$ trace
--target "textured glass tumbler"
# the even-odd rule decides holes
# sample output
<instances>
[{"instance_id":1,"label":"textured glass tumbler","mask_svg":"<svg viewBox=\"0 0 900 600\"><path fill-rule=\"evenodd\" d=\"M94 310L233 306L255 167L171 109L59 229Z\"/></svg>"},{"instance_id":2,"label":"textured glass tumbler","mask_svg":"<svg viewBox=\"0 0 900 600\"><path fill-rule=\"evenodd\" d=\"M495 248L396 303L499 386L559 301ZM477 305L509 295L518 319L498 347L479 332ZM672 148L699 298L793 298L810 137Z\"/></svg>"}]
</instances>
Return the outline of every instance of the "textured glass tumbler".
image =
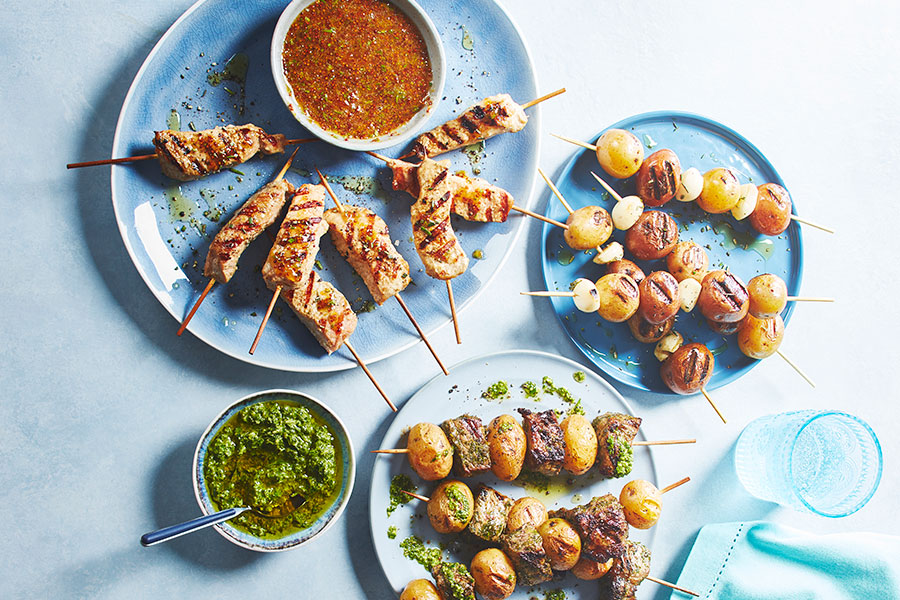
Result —
<instances>
[{"instance_id":1,"label":"textured glass tumbler","mask_svg":"<svg viewBox=\"0 0 900 600\"><path fill-rule=\"evenodd\" d=\"M851 415L834 411L805 410L766 416L751 422L740 435L735 452L735 468L739 479L748 492L757 497L799 510L829 517L842 517L854 513L867 503L877 488L882 475L882 453L877 437L866 423Z\"/></svg>"}]
</instances>

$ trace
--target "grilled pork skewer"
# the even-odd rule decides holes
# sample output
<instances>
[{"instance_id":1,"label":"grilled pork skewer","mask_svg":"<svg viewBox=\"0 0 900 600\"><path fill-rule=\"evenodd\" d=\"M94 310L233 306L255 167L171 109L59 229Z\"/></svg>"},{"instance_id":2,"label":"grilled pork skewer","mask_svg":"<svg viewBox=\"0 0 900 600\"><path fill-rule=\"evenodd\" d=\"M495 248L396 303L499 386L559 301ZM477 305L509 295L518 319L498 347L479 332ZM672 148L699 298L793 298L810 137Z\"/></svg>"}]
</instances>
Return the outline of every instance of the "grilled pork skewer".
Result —
<instances>
[{"instance_id":1,"label":"grilled pork skewer","mask_svg":"<svg viewBox=\"0 0 900 600\"><path fill-rule=\"evenodd\" d=\"M466 271L469 261L453 231L450 223L451 201L452 191L448 180L449 168L429 159L424 159L417 172L420 191L418 199L411 207L411 219L415 246L429 276L446 281L448 295L457 343L461 345L461 340L452 288L450 280Z\"/></svg>"},{"instance_id":2,"label":"grilled pork skewer","mask_svg":"<svg viewBox=\"0 0 900 600\"><path fill-rule=\"evenodd\" d=\"M421 158L431 157L507 132L517 132L524 128L529 120L523 109L565 92L565 87L520 106L507 94L500 94L486 98L465 110L461 115L417 137L411 152Z\"/></svg>"},{"instance_id":3,"label":"grilled pork skewer","mask_svg":"<svg viewBox=\"0 0 900 600\"><path fill-rule=\"evenodd\" d=\"M271 183L267 184L248 199L237 212L217 234L210 246L204 266L204 275L209 278L208 284L178 329L177 335L181 336L195 313L215 283L228 283L237 270L238 261L244 250L267 228L272 225L285 204L288 194L293 192L294 188L284 177L297 152L297 148Z\"/></svg>"},{"instance_id":4,"label":"grilled pork skewer","mask_svg":"<svg viewBox=\"0 0 900 600\"><path fill-rule=\"evenodd\" d=\"M247 161L258 153L271 154L284 152L284 146L311 142L315 139L299 139L287 140L283 134L269 134L253 124L232 125L194 132L188 131L165 130L155 132L153 143L156 149L156 153L137 156L67 164L67 169L141 161L157 158L164 174L173 179L181 181L193 180L237 165Z\"/></svg>"},{"instance_id":5,"label":"grilled pork skewer","mask_svg":"<svg viewBox=\"0 0 900 600\"><path fill-rule=\"evenodd\" d=\"M380 305L391 297L395 297L445 375L449 373L400 295L410 282L408 263L396 249L391 240L386 223L372 211L361 207L342 205L323 175L316 169L322 184L338 208L326 211L324 216L328 223L332 241L340 253L351 265L363 280L376 302Z\"/></svg>"}]
</instances>

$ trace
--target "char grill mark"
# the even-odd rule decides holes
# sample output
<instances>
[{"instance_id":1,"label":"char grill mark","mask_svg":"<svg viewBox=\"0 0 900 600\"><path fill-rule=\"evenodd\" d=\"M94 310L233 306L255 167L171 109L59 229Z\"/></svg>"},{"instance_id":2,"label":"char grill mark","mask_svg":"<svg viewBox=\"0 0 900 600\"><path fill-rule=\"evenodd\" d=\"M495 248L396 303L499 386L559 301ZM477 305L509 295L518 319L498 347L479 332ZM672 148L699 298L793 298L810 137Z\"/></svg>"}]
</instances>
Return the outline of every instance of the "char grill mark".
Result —
<instances>
[{"instance_id":1,"label":"char grill mark","mask_svg":"<svg viewBox=\"0 0 900 600\"><path fill-rule=\"evenodd\" d=\"M556 414L551 410L535 413L521 408L517 411L522 415L527 444L526 457L526 464L529 469L550 476L558 475L562 468L565 452L564 436L556 418Z\"/></svg>"},{"instance_id":2,"label":"char grill mark","mask_svg":"<svg viewBox=\"0 0 900 600\"><path fill-rule=\"evenodd\" d=\"M582 556L598 562L605 562L612 558L617 559L625 553L625 543L628 537L628 526L621 504L610 493L600 497L594 497L587 504L551 512L550 516L564 519L578 532L582 543Z\"/></svg>"}]
</instances>

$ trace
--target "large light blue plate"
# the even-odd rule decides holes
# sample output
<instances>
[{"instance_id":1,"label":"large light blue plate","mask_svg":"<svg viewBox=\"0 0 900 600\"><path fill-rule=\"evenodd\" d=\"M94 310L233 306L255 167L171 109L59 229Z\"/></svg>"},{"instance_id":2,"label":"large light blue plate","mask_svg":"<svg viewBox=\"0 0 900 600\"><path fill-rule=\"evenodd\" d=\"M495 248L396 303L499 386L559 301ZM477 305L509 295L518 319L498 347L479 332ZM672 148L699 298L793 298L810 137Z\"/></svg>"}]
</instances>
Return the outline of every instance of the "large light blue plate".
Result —
<instances>
[{"instance_id":1,"label":"large light blue plate","mask_svg":"<svg viewBox=\"0 0 900 600\"><path fill-rule=\"evenodd\" d=\"M381 443L381 448L405 447L407 429L419 422L439 423L466 413L480 417L485 425L500 414L512 414L521 422L516 409L522 407L537 411L552 409L566 411L569 407L556 396L540 395L540 401L525 398L519 387L525 380L540 384L543 375L552 378L556 386L565 387L582 402L586 418L591 420L601 412L612 411L635 414L618 392L600 376L576 362L556 355L531 350L511 350L466 360L452 368L449 377L436 377L420 389L395 416ZM466 534L444 535L434 532L427 517L425 504L415 500L387 515L391 479L400 472L409 475L419 488L418 493L429 495L437 484L422 481L412 470L405 455L380 454L375 461L370 492L370 520L374 546L381 565L391 585L399 594L410 580L431 577L422 566L404 557L399 543L411 535L416 535L433 547L443 543L447 549L443 557L469 565L478 548L466 542ZM635 448L632 475L612 480L598 479L596 469L581 477L561 476L549 495L498 480L490 473L463 480L476 492L478 483L485 483L513 499L531 495L539 498L551 510L586 502L595 496L611 493L618 497L624 484L636 478L653 481L660 487L683 477L680 473L668 475L665 482L658 481L651 446ZM597 598L597 583L579 580L567 574L563 579L532 588L520 585L510 598L520 600L544 596L535 590L565 589L567 598L574 600ZM482 399L482 391L500 379L510 383L511 397L500 401ZM657 526L649 530L631 529L630 537L651 547ZM654 423L644 422L637 437L647 440L648 431L654 431ZM577 371L585 372L585 380L579 384L572 377ZM394 540L387 537L390 526L398 528ZM665 437L682 437L678 432L667 431Z\"/></svg>"},{"instance_id":2,"label":"large light blue plate","mask_svg":"<svg viewBox=\"0 0 900 600\"><path fill-rule=\"evenodd\" d=\"M771 237L756 234L747 220L738 223L730 214L708 215L695 204L672 200L660 209L672 215L680 226L679 240L693 240L707 249L711 269L728 268L746 282L757 274L774 273L785 279L790 295L797 295L801 282L803 259L802 241L799 226L793 222L782 235ZM630 130L645 144L645 155L667 147L678 155L683 169L696 166L702 173L717 166L727 166L736 172L741 182L785 184L772 165L758 149L738 133L709 119L688 113L665 111L632 116L609 127ZM642 344L633 338L626 323L614 324L601 320L598 315L578 312L570 298L557 297L549 299L565 330L582 353L609 376L634 388L662 393L671 393L659 376L659 363L653 355L654 344ZM606 175L589 149L576 154L563 170L557 182L560 192L574 208L589 205L599 205L611 210L615 202L591 176L590 171L597 173L623 196L634 193L634 178L616 180ZM715 389L741 376L761 361L746 358L739 350L734 336L725 337L712 332L697 309L689 314L679 313L676 328L687 341L705 343L715 355L715 371L706 389ZM576 252L570 265L559 256L569 250L560 229L546 224L543 229L543 269L547 290L568 290L569 283L579 277L596 280L606 272L604 267L591 263L592 254ZM560 203L551 196L546 215L564 222L568 215ZM656 261L635 261L646 273L666 269L665 259ZM788 323L794 307L790 302L782 316ZM612 238L624 244L624 232L616 230Z\"/></svg>"},{"instance_id":3,"label":"large light blue plate","mask_svg":"<svg viewBox=\"0 0 900 600\"><path fill-rule=\"evenodd\" d=\"M113 157L152 152L153 130L165 129L170 112L176 109L186 130L191 122L198 129L229 123L251 122L293 138L312 137L293 119L276 92L269 65L270 38L286 0L202 0L189 9L158 42L135 78L122 109L113 146ZM184 318L206 283L202 270L208 243L232 212L279 170L287 156L259 157L237 168L243 175L228 171L180 186L186 201L170 215L170 193L178 188L161 173L156 161L112 168L112 197L121 235L137 269L153 293L178 322ZM519 32L504 11L492 1L453 3L424 0L420 3L439 29L448 63L444 97L427 126L432 127L486 96L506 91L522 103L539 95L532 62ZM283 302L276 310L253 357L247 353L271 296L258 273L271 244L264 235L244 253L238 273L228 285L216 285L190 324L189 331L222 352L254 364L290 371L332 371L356 366L345 349L328 356ZM338 183L333 184L342 200L370 207L386 220L402 254L411 262L413 284L402 294L425 331L432 332L450 321L445 285L426 276L410 240L409 196L390 190L390 172L373 158L318 142L302 146L287 178L294 183L317 182L314 165L330 176L376 177L375 194L353 194ZM474 166L463 152L448 153L455 169L480 169L480 175L508 189L521 205L529 205L539 148L540 110L530 109L531 122L521 133L489 139L484 157ZM516 213L504 224L453 223L467 253L482 249L484 260L472 260L468 272L452 281L459 310L466 308L503 265L525 221ZM392 301L372 312L363 312L351 342L370 363L395 354L420 340L397 303ZM323 240L321 276L336 285L358 310L371 298L365 286L327 240ZM206 75L220 70L235 53L245 53L250 60L245 89L232 80L211 86ZM388 155L400 155L406 147L387 150ZM464 36L473 42L471 51L463 47ZM461 328L465 340L467 323L463 311ZM218 223L209 218L222 211Z\"/></svg>"}]
</instances>

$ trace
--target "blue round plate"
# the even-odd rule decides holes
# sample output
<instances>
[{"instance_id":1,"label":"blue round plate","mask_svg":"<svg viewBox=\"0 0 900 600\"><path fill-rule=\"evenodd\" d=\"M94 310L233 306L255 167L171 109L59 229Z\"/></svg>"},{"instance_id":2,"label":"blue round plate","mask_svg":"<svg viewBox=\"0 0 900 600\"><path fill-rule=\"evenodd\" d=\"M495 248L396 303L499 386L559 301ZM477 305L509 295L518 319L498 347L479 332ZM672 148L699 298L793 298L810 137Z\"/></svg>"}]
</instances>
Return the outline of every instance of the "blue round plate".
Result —
<instances>
[{"instance_id":1,"label":"blue round plate","mask_svg":"<svg viewBox=\"0 0 900 600\"><path fill-rule=\"evenodd\" d=\"M201 0L180 17L154 48L136 76L122 108L113 145L113 157L152 153L153 131L170 128L177 117L182 129L202 129L224 124L252 122L273 133L284 133L290 138L313 137L297 123L279 98L269 67L269 49L275 24L285 5L285 0ZM120 232L133 262L152 293L180 323L207 283L201 271L211 239L238 206L279 171L288 155L256 157L238 168L181 185L164 177L155 161L112 167L112 197ZM421 4L439 30L445 50L448 74L442 100L425 127L432 128L488 95L505 92L523 103L539 95L531 58L518 30L503 9L490 0L456 3L421 0ZM228 285L216 285L188 327L193 334L220 351L253 364L290 371L333 371L357 365L345 349L328 356L284 303L279 303L254 355L247 353L271 297L259 273L271 244L264 235L245 251L238 272ZM330 177L341 201L367 206L384 218L402 254L410 261L413 284L402 295L425 331L432 332L451 321L445 285L426 276L411 242L410 196L392 190L389 169L372 157L316 142L302 145L287 177L293 184L318 183L314 166ZM351 342L370 363L412 346L420 339L396 301L365 313L372 300L362 281L326 239L322 242L320 274L344 293L361 318ZM483 151L453 152L441 157L451 159L454 169L474 172L509 191L521 205L529 205L534 181L521 173L534 173L539 153L540 116L538 107L529 110L531 123L521 132L489 139ZM468 272L452 281L458 309L466 308L503 265L525 223L517 212L501 225L453 221L463 247L469 254L482 249L484 259L472 260ZM220 78L230 57L245 54L248 66L245 82ZM406 152L404 145L384 152L395 156Z\"/></svg>"},{"instance_id":2,"label":"blue round plate","mask_svg":"<svg viewBox=\"0 0 900 600\"><path fill-rule=\"evenodd\" d=\"M695 202L684 203L673 200L658 209L669 213L680 226L679 240L692 240L705 247L710 259L710 269L727 268L746 282L757 274L774 273L785 280L790 295L797 295L801 282L803 259L802 241L799 226L793 222L782 235L771 237L757 234L747 221L737 222L730 214L710 215L701 210ZM773 166L758 149L738 133L712 120L688 113L660 111L630 117L610 126L631 131L644 143L645 155L667 147L678 155L683 169L697 167L702 173L717 166L726 166L735 172L741 182L785 184ZM626 323L615 324L604 321L598 315L579 312L569 297L550 297L553 308L570 338L589 360L611 377L634 388L661 393L671 393L659 376L659 363L653 354L654 344L641 344L633 338ZM584 150L575 155L563 170L555 185L573 208L595 204L611 210L615 202L589 174L593 170L623 196L634 193L634 177L619 181L607 175L598 164L594 151ZM742 355L733 336L727 337L712 332L697 309L688 314L679 312L676 328L688 342L705 343L715 355L715 371L706 389L716 389L743 375L759 362ZM568 290L571 282L580 277L596 280L605 273L605 267L592 263L593 253L570 251L559 228L545 224L543 228L543 273L548 290ZM552 195L545 215L564 222L569 214ZM665 260L636 262L646 273L666 269ZM793 311L793 303L789 303L782 315L787 324ZM612 238L624 244L625 232L616 230Z\"/></svg>"},{"instance_id":3,"label":"blue round plate","mask_svg":"<svg viewBox=\"0 0 900 600\"><path fill-rule=\"evenodd\" d=\"M213 420L201 437L195 450L192 469L192 478L195 496L204 516L225 508L213 506L206 486L204 463L209 444L218 432L234 415L252 404L271 401L282 401L306 408L328 426L335 436L339 447L342 470L339 493L333 503L310 527L278 539L268 539L260 538L236 528L227 521L213 526L221 535L233 543L251 550L265 552L283 551L298 547L321 535L338 520L349 502L355 479L356 462L353 447L347 429L339 417L319 401L299 392L280 389L275 389L255 393L245 397L228 407Z\"/></svg>"},{"instance_id":4,"label":"blue round plate","mask_svg":"<svg viewBox=\"0 0 900 600\"><path fill-rule=\"evenodd\" d=\"M407 429L419 422L439 423L462 414L477 415L485 425L500 414L512 414L521 422L515 410L520 407L538 411L554 409L565 413L571 407L555 395L541 394L536 399L526 398L520 388L522 382L531 381L540 389L542 377L549 376L556 386L567 388L580 402L589 421L606 411L634 414L630 406L616 390L600 376L576 362L556 355L530 350L510 350L470 359L452 367L449 377L438 376L420 388L395 416L382 441L380 448L405 447ZM377 557L390 584L399 594L411 580L431 577L422 566L404 556L399 543L415 534L432 548L440 545L445 549L444 558L469 565L475 553L482 548L467 542L467 534L441 535L433 530L427 517L425 503L413 500L387 515L391 481L396 474L407 474L418 487L418 494L429 495L439 482L424 482L412 470L405 455L380 454L373 465L369 500L371 532ZM546 493L517 483L498 481L491 472L463 480L475 491L478 483L483 483L512 498L535 496L551 510L588 502L592 497L610 493L618 497L624 484L634 478L648 479L662 486L670 482L659 482L651 446L635 449L631 474L621 479L600 479L596 469L577 477L566 475L555 477ZM597 598L597 583L580 581L571 575L535 587L519 586L510 599L526 600L556 588L564 588L567 598L574 600ZM498 400L488 400L482 397L483 391L499 380L507 381L511 397ZM664 526L664 516L660 524L648 530L631 529L630 537L651 547L657 529ZM639 439L646 440L654 424L644 422L638 434ZM586 375L582 382L574 381L573 374L580 371ZM390 527L395 527L393 540L388 535ZM680 437L679 433L668 431L670 437Z\"/></svg>"}]
</instances>

